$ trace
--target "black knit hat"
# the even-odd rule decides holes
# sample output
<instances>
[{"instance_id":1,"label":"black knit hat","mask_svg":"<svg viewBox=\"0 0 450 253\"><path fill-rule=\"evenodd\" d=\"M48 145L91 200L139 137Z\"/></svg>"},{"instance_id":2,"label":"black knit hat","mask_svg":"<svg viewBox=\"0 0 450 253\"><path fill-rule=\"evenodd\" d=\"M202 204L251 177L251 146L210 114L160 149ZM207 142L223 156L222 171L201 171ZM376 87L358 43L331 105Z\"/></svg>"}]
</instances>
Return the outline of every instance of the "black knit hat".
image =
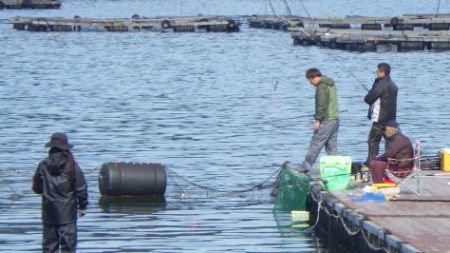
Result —
<instances>
[{"instance_id":1,"label":"black knit hat","mask_svg":"<svg viewBox=\"0 0 450 253\"><path fill-rule=\"evenodd\" d=\"M389 127L398 128L399 126L399 125L395 120L392 120L388 121L385 125L385 127Z\"/></svg>"},{"instance_id":2,"label":"black knit hat","mask_svg":"<svg viewBox=\"0 0 450 253\"><path fill-rule=\"evenodd\" d=\"M68 139L66 135L66 134L58 132L54 133L53 133L50 139L50 142L46 143L45 146L45 147L49 147L51 148L55 147L64 150L70 150L73 146L73 145L68 143Z\"/></svg>"}]
</instances>

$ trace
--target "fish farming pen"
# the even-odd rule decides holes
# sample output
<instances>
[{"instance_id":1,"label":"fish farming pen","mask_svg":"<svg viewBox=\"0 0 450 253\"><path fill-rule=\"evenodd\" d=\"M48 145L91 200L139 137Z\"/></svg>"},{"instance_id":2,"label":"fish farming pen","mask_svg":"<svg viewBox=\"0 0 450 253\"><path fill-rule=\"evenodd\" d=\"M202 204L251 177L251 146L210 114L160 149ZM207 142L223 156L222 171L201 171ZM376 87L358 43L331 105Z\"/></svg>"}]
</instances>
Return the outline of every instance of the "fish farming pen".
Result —
<instances>
[{"instance_id":1,"label":"fish farming pen","mask_svg":"<svg viewBox=\"0 0 450 253\"><path fill-rule=\"evenodd\" d=\"M422 30L428 30L433 31L446 30L450 30L450 14L406 14L396 17L371 17L357 16L335 17L306 17L290 15L283 16L271 15L254 15L247 18L247 21L250 27L255 28L260 28L280 30L287 30L292 27L322 28L339 29L381 30L407 31Z\"/></svg>"},{"instance_id":2,"label":"fish farming pen","mask_svg":"<svg viewBox=\"0 0 450 253\"><path fill-rule=\"evenodd\" d=\"M388 31L383 30L379 31L347 29L347 30L324 28L313 29L293 28L290 30L294 45L300 45L307 46L314 45L334 49L338 49L365 52L366 51L373 51L377 52L384 51L403 51L426 50L433 50L437 51L446 50L450 50L450 31Z\"/></svg>"},{"instance_id":3,"label":"fish farming pen","mask_svg":"<svg viewBox=\"0 0 450 253\"><path fill-rule=\"evenodd\" d=\"M60 8L61 4L61 1L57 0L0 0L0 9L20 9L24 8L37 9L56 9Z\"/></svg>"},{"instance_id":4,"label":"fish farming pen","mask_svg":"<svg viewBox=\"0 0 450 253\"><path fill-rule=\"evenodd\" d=\"M290 16L274 16L276 15L267 16L253 15L247 18L247 20L249 27L253 28L257 28L270 29L287 31L290 27L303 27L303 23L302 22L301 17L288 15Z\"/></svg>"},{"instance_id":5,"label":"fish farming pen","mask_svg":"<svg viewBox=\"0 0 450 253\"><path fill-rule=\"evenodd\" d=\"M401 188L400 194L388 201L360 197L354 189L342 190L323 190L319 183L313 183L308 194L308 207L310 211L310 223L316 222L316 231L321 234L342 245L352 252L385 252L416 253L423 252L436 253L447 252L450 248L450 216L449 212L450 208L450 173L440 173L433 175L422 172L421 177L421 194L418 195Z\"/></svg>"},{"instance_id":6,"label":"fish farming pen","mask_svg":"<svg viewBox=\"0 0 450 253\"><path fill-rule=\"evenodd\" d=\"M238 32L240 28L240 22L234 19L226 17L208 17L204 16L192 17L162 17L150 18L140 17L134 14L131 18L113 19L101 19L81 18L77 16L73 18L54 18L32 17L14 17L9 20L14 29L21 31L42 32L72 32L87 31L110 32L136 32L140 31L179 32Z\"/></svg>"},{"instance_id":7,"label":"fish farming pen","mask_svg":"<svg viewBox=\"0 0 450 253\"><path fill-rule=\"evenodd\" d=\"M450 24L450 14L405 14L401 16L389 17L371 17L357 16L335 17L301 17L302 22L309 28L320 28L343 29L379 30L398 30L400 31L407 30L411 31L416 30L428 30L432 31L445 30L449 30Z\"/></svg>"}]
</instances>

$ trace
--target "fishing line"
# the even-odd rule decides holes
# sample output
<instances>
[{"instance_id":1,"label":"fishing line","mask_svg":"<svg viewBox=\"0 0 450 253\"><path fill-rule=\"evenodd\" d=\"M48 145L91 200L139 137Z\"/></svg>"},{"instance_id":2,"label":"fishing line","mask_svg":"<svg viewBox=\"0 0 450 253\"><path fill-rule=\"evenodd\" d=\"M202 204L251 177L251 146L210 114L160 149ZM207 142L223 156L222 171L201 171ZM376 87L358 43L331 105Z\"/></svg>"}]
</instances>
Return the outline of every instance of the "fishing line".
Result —
<instances>
[{"instance_id":1,"label":"fishing line","mask_svg":"<svg viewBox=\"0 0 450 253\"><path fill-rule=\"evenodd\" d=\"M276 13L272 4L271 0L267 0L267 2L268 2L274 16L275 15L276 17Z\"/></svg>"},{"instance_id":2,"label":"fishing line","mask_svg":"<svg viewBox=\"0 0 450 253\"><path fill-rule=\"evenodd\" d=\"M9 183L8 184L5 180L1 180L2 184L4 183L6 185L16 198L21 197L21 195L16 192Z\"/></svg>"},{"instance_id":3,"label":"fishing line","mask_svg":"<svg viewBox=\"0 0 450 253\"><path fill-rule=\"evenodd\" d=\"M367 91L369 91L369 90L356 76L352 71L348 71L348 70L335 55L331 54L331 55L334 59L344 71L350 74L356 81L361 87ZM309 36L309 33L307 32L302 28L298 26L298 25L291 22L287 19L284 19L293 26L299 29L303 32ZM311 20L311 16L308 11L302 0L299 0L303 8L307 14L307 15Z\"/></svg>"},{"instance_id":4,"label":"fishing line","mask_svg":"<svg viewBox=\"0 0 450 253\"><path fill-rule=\"evenodd\" d=\"M277 89L278 83L278 79L276 79L274 83L274 89L272 95L270 96L270 100L272 101L276 100L277 96Z\"/></svg>"},{"instance_id":5,"label":"fishing line","mask_svg":"<svg viewBox=\"0 0 450 253\"><path fill-rule=\"evenodd\" d=\"M309 12L305 6L302 0L299 0L299 2L301 6L301 9L302 7L309 18L311 17L311 16Z\"/></svg>"},{"instance_id":6,"label":"fishing line","mask_svg":"<svg viewBox=\"0 0 450 253\"><path fill-rule=\"evenodd\" d=\"M441 0L438 0L438 2L436 10L435 17L437 17L439 13L440 6L441 2Z\"/></svg>"},{"instance_id":7,"label":"fishing line","mask_svg":"<svg viewBox=\"0 0 450 253\"><path fill-rule=\"evenodd\" d=\"M288 15L292 15L292 12L287 2L287 0L283 0L285 4Z\"/></svg>"}]
</instances>

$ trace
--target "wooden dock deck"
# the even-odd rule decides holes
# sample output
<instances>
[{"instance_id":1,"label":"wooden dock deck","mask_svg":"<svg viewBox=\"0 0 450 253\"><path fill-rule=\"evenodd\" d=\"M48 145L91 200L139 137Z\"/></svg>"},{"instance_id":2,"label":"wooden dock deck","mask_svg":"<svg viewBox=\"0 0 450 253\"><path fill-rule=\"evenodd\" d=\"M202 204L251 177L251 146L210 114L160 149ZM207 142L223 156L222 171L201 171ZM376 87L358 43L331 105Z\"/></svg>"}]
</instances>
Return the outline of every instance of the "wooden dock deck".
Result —
<instances>
[{"instance_id":1,"label":"wooden dock deck","mask_svg":"<svg viewBox=\"0 0 450 253\"><path fill-rule=\"evenodd\" d=\"M123 32L152 31L194 32L238 32L240 28L240 22L228 17L210 16L182 17L161 17L147 18L134 15L130 18L102 19L82 18L78 17L70 18L61 18L23 17L14 17L9 20L14 29L21 31L44 32L64 32L87 31Z\"/></svg>"},{"instance_id":2,"label":"wooden dock deck","mask_svg":"<svg viewBox=\"0 0 450 253\"><path fill-rule=\"evenodd\" d=\"M379 202L357 202L351 198L361 194L361 189L354 189L338 191L323 191L318 183L311 186L311 193L308 201L311 212L311 220L316 221L318 204L321 203L318 226L320 233L324 233L353 252L392 252L411 253L415 252L444 253L450 253L450 172L445 176L429 176L423 175L421 179L422 194L419 196L402 188L399 196L391 201Z\"/></svg>"}]
</instances>

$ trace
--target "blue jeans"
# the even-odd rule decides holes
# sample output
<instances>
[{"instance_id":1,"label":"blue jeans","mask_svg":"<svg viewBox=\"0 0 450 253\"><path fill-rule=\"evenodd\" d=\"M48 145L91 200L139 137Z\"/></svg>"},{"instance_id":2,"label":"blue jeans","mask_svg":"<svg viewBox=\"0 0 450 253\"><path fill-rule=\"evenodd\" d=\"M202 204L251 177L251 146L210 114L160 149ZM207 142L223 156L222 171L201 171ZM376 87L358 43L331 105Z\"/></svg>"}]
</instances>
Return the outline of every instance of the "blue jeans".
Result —
<instances>
[{"instance_id":1,"label":"blue jeans","mask_svg":"<svg viewBox=\"0 0 450 253\"><path fill-rule=\"evenodd\" d=\"M315 130L311 140L309 149L305 157L303 164L304 170L311 170L313 165L315 162L323 147L325 146L325 149L328 155L337 155L337 137L339 126L339 119L335 120L328 120L322 121L318 130Z\"/></svg>"}]
</instances>

